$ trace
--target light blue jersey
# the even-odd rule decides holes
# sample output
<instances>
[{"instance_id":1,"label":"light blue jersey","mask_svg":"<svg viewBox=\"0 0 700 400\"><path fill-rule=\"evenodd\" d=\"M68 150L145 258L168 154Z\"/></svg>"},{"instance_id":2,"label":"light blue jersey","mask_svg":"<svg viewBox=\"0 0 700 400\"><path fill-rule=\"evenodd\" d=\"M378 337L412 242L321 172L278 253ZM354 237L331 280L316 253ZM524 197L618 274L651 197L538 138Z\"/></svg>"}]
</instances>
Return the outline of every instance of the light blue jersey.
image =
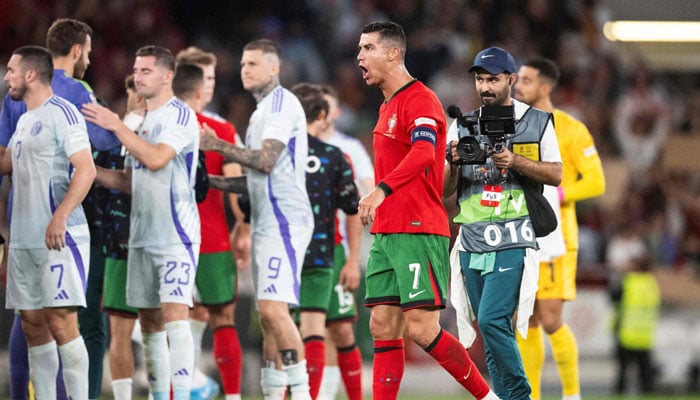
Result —
<instances>
[{"instance_id":1,"label":"light blue jersey","mask_svg":"<svg viewBox=\"0 0 700 400\"><path fill-rule=\"evenodd\" d=\"M147 112L143 123L137 132L140 137L152 144L163 143L173 148L177 155L162 168L152 172L131 155L126 157L125 166L132 168L132 201L130 219L130 231L129 248L144 247L157 245L186 244L200 243L200 220L195 198L194 186L199 145L199 125L194 111L179 99L174 97L163 106L156 110Z\"/></svg>"},{"instance_id":2,"label":"light blue jersey","mask_svg":"<svg viewBox=\"0 0 700 400\"><path fill-rule=\"evenodd\" d=\"M16 130L8 145L12 153L12 180L14 188L12 198L13 202L10 247L20 249L45 249L46 230L55 210L63 200L70 184L71 173L70 157L74 154L90 147L85 121L82 115L73 104L58 96L52 96L38 108L23 114L18 121ZM68 218L66 238L68 246L89 242L89 231L82 206L78 206Z\"/></svg>"},{"instance_id":3,"label":"light blue jersey","mask_svg":"<svg viewBox=\"0 0 700 400\"><path fill-rule=\"evenodd\" d=\"M264 139L274 139L286 144L271 173L267 174L251 169L247 171L247 181L251 204L251 222L256 231L271 229L277 230L290 225L304 225L313 227L313 216L306 189L306 167L308 148L305 114L299 100L288 90L278 86L257 104L257 108L251 117L246 134L246 148L260 150Z\"/></svg>"}]
</instances>

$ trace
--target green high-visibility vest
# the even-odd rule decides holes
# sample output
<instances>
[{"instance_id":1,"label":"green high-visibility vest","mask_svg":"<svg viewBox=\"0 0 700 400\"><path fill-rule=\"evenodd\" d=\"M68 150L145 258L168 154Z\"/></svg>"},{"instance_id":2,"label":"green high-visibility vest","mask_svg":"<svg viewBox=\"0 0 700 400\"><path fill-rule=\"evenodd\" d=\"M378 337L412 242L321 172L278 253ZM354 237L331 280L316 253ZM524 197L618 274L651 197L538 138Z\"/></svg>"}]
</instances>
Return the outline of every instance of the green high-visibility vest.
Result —
<instances>
[{"instance_id":1,"label":"green high-visibility vest","mask_svg":"<svg viewBox=\"0 0 700 400\"><path fill-rule=\"evenodd\" d=\"M660 293L657 282L653 274L646 272L629 272L624 279L622 295L620 306L619 335L618 340L623 347L635 350L648 350L653 347L654 337L661 302Z\"/></svg>"}]
</instances>

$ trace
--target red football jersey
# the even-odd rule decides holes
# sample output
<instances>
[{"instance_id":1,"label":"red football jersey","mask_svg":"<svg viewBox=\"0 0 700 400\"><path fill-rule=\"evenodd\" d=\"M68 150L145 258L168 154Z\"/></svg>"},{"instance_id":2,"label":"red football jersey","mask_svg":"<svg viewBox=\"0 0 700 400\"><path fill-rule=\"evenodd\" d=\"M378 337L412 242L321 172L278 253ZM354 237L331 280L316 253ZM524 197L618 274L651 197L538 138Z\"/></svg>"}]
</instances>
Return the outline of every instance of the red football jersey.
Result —
<instances>
[{"instance_id":1,"label":"red football jersey","mask_svg":"<svg viewBox=\"0 0 700 400\"><path fill-rule=\"evenodd\" d=\"M201 242L200 253L210 253L228 251L231 249L229 238L229 229L226 217L224 198L224 193L220 191L210 187L204 201L198 204L201 223ZM200 125L205 123L216 132L217 137L228 142L235 143L236 133L235 127L231 123L219 121L205 116L201 114L197 114L197 118ZM208 173L212 175L222 175L225 158L219 153L215 151L205 151L205 164Z\"/></svg>"},{"instance_id":2,"label":"red football jersey","mask_svg":"<svg viewBox=\"0 0 700 400\"><path fill-rule=\"evenodd\" d=\"M373 133L373 142L375 165L375 183L382 183L390 188L392 192L379 207L371 229L371 233L412 233L433 234L446 236L450 235L447 213L442 202L442 193L444 177L444 158L446 147L446 123L445 116L441 103L435 94L421 82L413 81L401 89L380 106L379 118ZM414 162L414 156L420 156L420 164ZM415 152L408 156L413 147Z\"/></svg>"}]
</instances>

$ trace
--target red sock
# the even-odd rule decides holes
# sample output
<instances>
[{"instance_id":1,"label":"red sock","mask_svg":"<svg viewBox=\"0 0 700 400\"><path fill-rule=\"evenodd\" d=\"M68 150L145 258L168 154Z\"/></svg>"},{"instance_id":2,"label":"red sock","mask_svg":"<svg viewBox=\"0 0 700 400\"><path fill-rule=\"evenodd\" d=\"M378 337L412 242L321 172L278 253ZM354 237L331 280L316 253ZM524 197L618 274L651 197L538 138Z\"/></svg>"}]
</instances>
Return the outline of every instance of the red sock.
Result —
<instances>
[{"instance_id":1,"label":"red sock","mask_svg":"<svg viewBox=\"0 0 700 400\"><path fill-rule=\"evenodd\" d=\"M392 340L374 340L374 347L372 398L375 400L393 400L397 399L400 386L405 366L404 343L403 338Z\"/></svg>"},{"instance_id":2,"label":"red sock","mask_svg":"<svg viewBox=\"0 0 700 400\"><path fill-rule=\"evenodd\" d=\"M466 350L456 338L446 331L442 330L433 342L425 351L430 355L464 387L477 399L481 399L487 395L490 389L486 382L469 356Z\"/></svg>"},{"instance_id":3,"label":"red sock","mask_svg":"<svg viewBox=\"0 0 700 400\"><path fill-rule=\"evenodd\" d=\"M310 336L304 339L304 347L307 370L309 377L310 397L315 400L318 395L320 388L323 375L323 371L325 366L325 342L323 336Z\"/></svg>"},{"instance_id":4,"label":"red sock","mask_svg":"<svg viewBox=\"0 0 700 400\"><path fill-rule=\"evenodd\" d=\"M215 330L213 334L213 353L222 382L224 394L240 394L240 390L242 369L242 352L236 328L233 326L224 326Z\"/></svg>"},{"instance_id":5,"label":"red sock","mask_svg":"<svg viewBox=\"0 0 700 400\"><path fill-rule=\"evenodd\" d=\"M338 364L347 394L349 400L362 400L362 361L360 351L356 344L346 348L338 349Z\"/></svg>"}]
</instances>

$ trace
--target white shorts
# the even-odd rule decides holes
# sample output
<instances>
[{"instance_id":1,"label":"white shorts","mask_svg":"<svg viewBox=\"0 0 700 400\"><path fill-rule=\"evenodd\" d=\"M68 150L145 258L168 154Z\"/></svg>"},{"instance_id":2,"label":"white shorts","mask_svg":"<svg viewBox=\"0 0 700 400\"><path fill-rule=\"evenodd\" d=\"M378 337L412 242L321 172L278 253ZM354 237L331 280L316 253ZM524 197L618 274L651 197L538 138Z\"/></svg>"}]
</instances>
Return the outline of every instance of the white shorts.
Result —
<instances>
[{"instance_id":1,"label":"white shorts","mask_svg":"<svg viewBox=\"0 0 700 400\"><path fill-rule=\"evenodd\" d=\"M33 310L51 307L65 307L86 306L85 293L89 268L90 246L89 242L84 244L67 246L59 251L45 249L24 249L10 248L8 255L7 287L6 296L6 309Z\"/></svg>"},{"instance_id":2,"label":"white shorts","mask_svg":"<svg viewBox=\"0 0 700 400\"><path fill-rule=\"evenodd\" d=\"M255 268L254 273L257 299L285 302L295 306L299 305L299 293L303 261L313 233L313 226L301 225L293 225L286 229L274 230L267 230L263 232L254 231L252 235L252 264Z\"/></svg>"},{"instance_id":3,"label":"white shorts","mask_svg":"<svg viewBox=\"0 0 700 400\"><path fill-rule=\"evenodd\" d=\"M129 248L127 267L126 301L129 306L137 308L160 308L161 303L178 303L192 306L192 290L194 285L200 244L175 244L171 245L153 246L146 248Z\"/></svg>"}]
</instances>

